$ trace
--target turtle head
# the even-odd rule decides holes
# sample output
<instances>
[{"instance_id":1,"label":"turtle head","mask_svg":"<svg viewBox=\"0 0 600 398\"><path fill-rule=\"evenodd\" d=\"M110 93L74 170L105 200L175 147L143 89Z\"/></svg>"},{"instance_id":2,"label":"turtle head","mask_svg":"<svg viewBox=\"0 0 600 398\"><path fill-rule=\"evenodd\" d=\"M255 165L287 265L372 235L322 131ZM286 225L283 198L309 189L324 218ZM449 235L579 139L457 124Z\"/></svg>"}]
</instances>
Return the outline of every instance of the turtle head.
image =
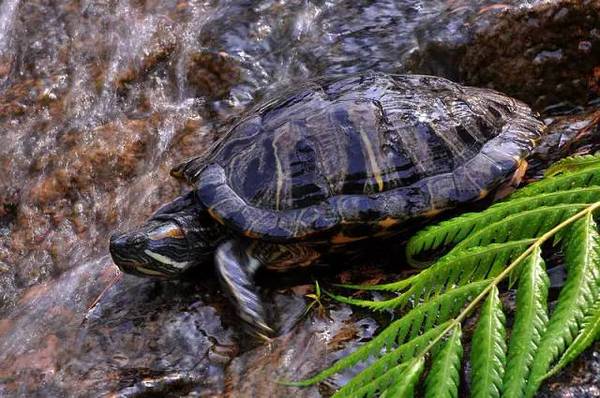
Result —
<instances>
[{"instance_id":1,"label":"turtle head","mask_svg":"<svg viewBox=\"0 0 600 398\"><path fill-rule=\"evenodd\" d=\"M110 239L110 253L116 265L124 272L140 276L162 278L176 277L192 266L207 262L211 259L217 245L223 236L221 226L213 220L205 209L196 199L194 193L190 192L159 209L146 223L131 231L123 233L114 233Z\"/></svg>"}]
</instances>

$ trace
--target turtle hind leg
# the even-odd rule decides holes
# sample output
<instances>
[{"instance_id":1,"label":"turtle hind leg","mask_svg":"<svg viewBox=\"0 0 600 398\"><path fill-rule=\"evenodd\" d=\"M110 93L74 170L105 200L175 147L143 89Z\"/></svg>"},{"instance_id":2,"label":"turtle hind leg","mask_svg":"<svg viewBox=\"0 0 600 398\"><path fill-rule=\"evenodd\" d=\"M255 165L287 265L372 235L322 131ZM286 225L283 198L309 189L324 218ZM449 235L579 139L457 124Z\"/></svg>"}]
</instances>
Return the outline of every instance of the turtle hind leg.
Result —
<instances>
[{"instance_id":1,"label":"turtle hind leg","mask_svg":"<svg viewBox=\"0 0 600 398\"><path fill-rule=\"evenodd\" d=\"M221 244L217 249L215 259L217 274L220 280L222 287L233 303L240 318L255 328L258 335L265 338L274 335L274 331L267 324L264 305L258 293L257 288L254 283L254 276L256 271L263 265L256 257L252 255L251 246L246 242L239 240L229 240Z\"/></svg>"}]
</instances>

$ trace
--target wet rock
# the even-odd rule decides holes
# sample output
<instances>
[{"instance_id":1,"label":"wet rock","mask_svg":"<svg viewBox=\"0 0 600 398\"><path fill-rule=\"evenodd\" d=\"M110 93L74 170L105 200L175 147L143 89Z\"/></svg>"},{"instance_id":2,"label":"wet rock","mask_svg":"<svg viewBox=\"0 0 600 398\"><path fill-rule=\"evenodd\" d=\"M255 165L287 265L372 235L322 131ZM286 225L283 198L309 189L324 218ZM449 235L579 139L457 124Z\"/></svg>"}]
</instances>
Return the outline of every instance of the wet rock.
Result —
<instances>
[{"instance_id":1,"label":"wet rock","mask_svg":"<svg viewBox=\"0 0 600 398\"><path fill-rule=\"evenodd\" d=\"M347 307L341 309L330 311L327 318L309 318L291 331L253 350L247 352L233 360L227 370L227 385L224 393L224 397L274 397L292 394L296 397L320 397L321 393L318 385L305 388L290 387L277 382L300 380L308 377L329 365L356 346L358 340L371 338L375 327L361 327L359 323L352 322L350 317L352 313ZM365 325L369 324L367 319Z\"/></svg>"},{"instance_id":2,"label":"wet rock","mask_svg":"<svg viewBox=\"0 0 600 398\"><path fill-rule=\"evenodd\" d=\"M593 107L582 111L573 115L565 115L545 118L547 125L546 136L535 150L529 161L530 165L527 174L527 178L532 179L536 179L541 178L544 169L550 164L566 156L592 154L600 150L600 108Z\"/></svg>"},{"instance_id":3,"label":"wet rock","mask_svg":"<svg viewBox=\"0 0 600 398\"><path fill-rule=\"evenodd\" d=\"M139 45L145 47L143 51L138 53L136 57L128 59L125 65L117 71L113 81L117 90L122 92L129 85L136 81L147 78L148 74L158 67L160 63L168 61L172 53L176 50L178 38L174 32L175 29L172 22L166 19L162 19L153 26L153 32L149 32L149 38L147 43L139 43ZM139 25L147 26L142 19Z\"/></svg>"},{"instance_id":4,"label":"wet rock","mask_svg":"<svg viewBox=\"0 0 600 398\"><path fill-rule=\"evenodd\" d=\"M543 385L536 396L540 398L570 398L574 397L581 398L592 398L600 396L600 343L597 342L580 357L567 367L558 375L550 379Z\"/></svg>"},{"instance_id":5,"label":"wet rock","mask_svg":"<svg viewBox=\"0 0 600 398\"><path fill-rule=\"evenodd\" d=\"M22 298L19 310L2 322L0 389L4 396L31 396L39 393L40 382L44 383L44 394L67 396L89 396L89 391L126 392L142 385L149 389L151 385L172 386L174 381L196 380L192 387L206 391L218 391L223 385L221 368L238 352L232 331L223 327L216 310L206 298L211 289L207 285L200 289L198 285L184 284L176 287L136 278L123 278L114 283L115 269L106 258L102 261L88 263L52 282L39 285ZM44 329L31 330L24 326L33 322L45 325ZM98 294L102 294L100 302L90 310L86 308ZM82 302L74 303L69 298L74 294L86 297ZM26 348L18 342L27 337L32 345ZM93 287L84 283L87 278L94 278L97 282Z\"/></svg>"},{"instance_id":6,"label":"wet rock","mask_svg":"<svg viewBox=\"0 0 600 398\"><path fill-rule=\"evenodd\" d=\"M227 54L222 52L214 53L215 52L204 51L191 54L187 66L187 80L189 85L194 89L196 95L213 99L218 99L226 97L229 93L232 86L240 81L240 70L239 66L235 60Z\"/></svg>"},{"instance_id":7,"label":"wet rock","mask_svg":"<svg viewBox=\"0 0 600 398\"><path fill-rule=\"evenodd\" d=\"M523 100L539 110L556 103L568 101L574 104L584 104L591 98L597 97L600 93L597 89L597 68L600 63L600 36L598 32L600 24L600 4L596 1L555 0L548 2L534 2L530 5L513 2L502 4L458 8L456 12L446 13L444 21L434 21L419 32L419 48L408 63L409 70L425 73L439 74L477 86L491 87Z\"/></svg>"}]
</instances>

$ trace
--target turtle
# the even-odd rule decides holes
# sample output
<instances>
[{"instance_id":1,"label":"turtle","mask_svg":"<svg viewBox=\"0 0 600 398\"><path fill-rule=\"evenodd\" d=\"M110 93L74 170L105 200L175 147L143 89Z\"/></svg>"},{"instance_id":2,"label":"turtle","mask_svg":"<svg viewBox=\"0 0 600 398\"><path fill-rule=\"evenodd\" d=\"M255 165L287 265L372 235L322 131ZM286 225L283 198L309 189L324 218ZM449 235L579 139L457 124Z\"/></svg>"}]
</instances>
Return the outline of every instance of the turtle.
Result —
<instances>
[{"instance_id":1,"label":"turtle","mask_svg":"<svg viewBox=\"0 0 600 398\"><path fill-rule=\"evenodd\" d=\"M158 210L144 225L125 233L114 233L110 239L110 252L114 261L123 272L158 278L178 277L189 268L214 261L223 291L227 293L241 318L262 335L273 335L253 276L261 268L282 271L318 263L323 256L350 250L360 242L399 236L418 221L426 221L449 209L456 209L483 198L523 173L530 155L543 135L545 125L526 104L491 89L464 86L441 77L421 75L397 75L371 72L349 76L313 80L266 99L242 117L202 156L195 157L175 167L170 174L190 184L192 190Z\"/></svg>"}]
</instances>

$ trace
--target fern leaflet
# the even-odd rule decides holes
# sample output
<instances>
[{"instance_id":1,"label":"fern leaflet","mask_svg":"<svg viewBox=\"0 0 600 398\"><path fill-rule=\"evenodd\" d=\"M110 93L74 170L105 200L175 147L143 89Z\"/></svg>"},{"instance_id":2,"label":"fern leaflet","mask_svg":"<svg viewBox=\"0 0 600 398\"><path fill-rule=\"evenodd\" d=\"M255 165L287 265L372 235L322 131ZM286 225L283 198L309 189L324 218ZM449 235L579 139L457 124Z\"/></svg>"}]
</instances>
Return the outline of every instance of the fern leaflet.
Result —
<instances>
[{"instance_id":1,"label":"fern leaflet","mask_svg":"<svg viewBox=\"0 0 600 398\"><path fill-rule=\"evenodd\" d=\"M556 373L574 359L593 343L596 339L600 338L600 297L597 297L595 304L586 315L580 332L566 351L557 363L544 377L544 379Z\"/></svg>"},{"instance_id":2,"label":"fern leaflet","mask_svg":"<svg viewBox=\"0 0 600 398\"><path fill-rule=\"evenodd\" d=\"M440 351L433 357L431 369L427 377L426 382L425 396L429 398L456 398L458 395L458 391L460 376L461 360L463 352L461 341L461 331L460 324L454 328L452 333Z\"/></svg>"},{"instance_id":3,"label":"fern leaflet","mask_svg":"<svg viewBox=\"0 0 600 398\"><path fill-rule=\"evenodd\" d=\"M598 172L598 168L585 169L574 169L573 172L551 177L545 178L535 183L529 185L513 193L507 200L513 200L525 197L534 197L541 194L558 191L582 187L600 186L600 175Z\"/></svg>"},{"instance_id":4,"label":"fern leaflet","mask_svg":"<svg viewBox=\"0 0 600 398\"><path fill-rule=\"evenodd\" d=\"M578 155L570 157L561 160L555 163L545 171L544 176L555 176L559 174L588 169L600 167L600 157L596 155L587 155L577 156Z\"/></svg>"},{"instance_id":5,"label":"fern leaflet","mask_svg":"<svg viewBox=\"0 0 600 398\"><path fill-rule=\"evenodd\" d=\"M520 397L524 395L528 374L533 361L533 357L539 345L540 339L547 322L547 300L549 281L540 249L536 248L523 265L520 275L516 301L516 313L508 350L506 370L503 383L502 396L507 398Z\"/></svg>"},{"instance_id":6,"label":"fern leaflet","mask_svg":"<svg viewBox=\"0 0 600 398\"><path fill-rule=\"evenodd\" d=\"M419 357L412 360L407 364L406 368L391 387L382 394L382 398L412 398L414 395L414 389L424 369L424 363L425 361L423 357Z\"/></svg>"},{"instance_id":7,"label":"fern leaflet","mask_svg":"<svg viewBox=\"0 0 600 398\"><path fill-rule=\"evenodd\" d=\"M471 361L473 367L471 393L472 397L479 398L486 398L499 397L502 384L502 380L504 369L506 348L505 337L505 318L499 298L498 289L494 286L483 306L480 317L473 338Z\"/></svg>"},{"instance_id":8,"label":"fern leaflet","mask_svg":"<svg viewBox=\"0 0 600 398\"><path fill-rule=\"evenodd\" d=\"M551 206L565 204L579 204L583 205L600 201L600 185L547 193L543 192L536 196L517 199L499 203L480 213L469 213L427 228L420 232L410 239L407 248L407 254L409 261L414 262L414 257L422 252L448 246L464 240L476 232L481 231L484 227L489 226L512 215L519 215L525 211L537 209L544 206ZM531 184L532 187L542 182Z\"/></svg>"}]
</instances>

